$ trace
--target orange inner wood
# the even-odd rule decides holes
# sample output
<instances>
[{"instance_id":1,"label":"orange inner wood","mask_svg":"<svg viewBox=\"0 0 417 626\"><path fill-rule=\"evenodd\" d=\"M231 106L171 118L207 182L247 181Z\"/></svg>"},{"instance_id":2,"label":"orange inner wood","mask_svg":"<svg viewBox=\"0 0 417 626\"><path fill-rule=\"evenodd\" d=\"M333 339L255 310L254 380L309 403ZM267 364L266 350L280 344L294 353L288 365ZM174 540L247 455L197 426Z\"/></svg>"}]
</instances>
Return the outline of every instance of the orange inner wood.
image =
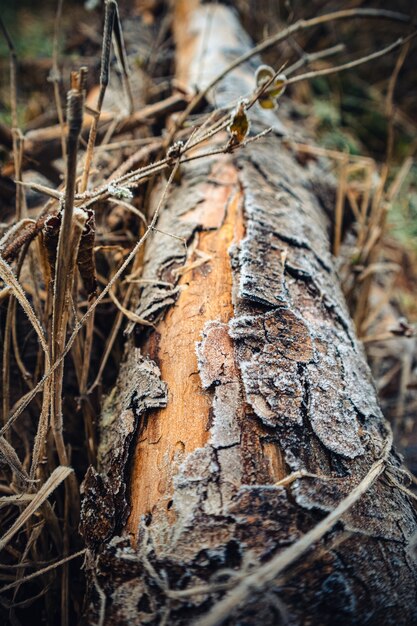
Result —
<instances>
[{"instance_id":1,"label":"orange inner wood","mask_svg":"<svg viewBox=\"0 0 417 626\"><path fill-rule=\"evenodd\" d=\"M136 446L131 477L130 501L131 513L127 525L128 529L135 537L141 516L158 508L166 509L172 493L171 481L177 467L189 453L208 442L212 394L202 388L198 370L195 346L207 321L216 320L227 323L233 315L232 296L232 276L228 251L230 244L243 238L244 230L241 208L242 194L237 187L237 171L223 156L213 169L211 178L216 179L216 184L205 182L205 201L182 219L198 220L205 227L217 226L216 230L204 231L197 234L197 249L211 257L210 261L182 275L179 283L183 288L175 305L168 310L163 320L158 323L156 330L143 348L143 352L155 360L160 366L162 379L168 384L168 404L166 408L152 412ZM195 261L193 256L187 263Z\"/></svg>"}]
</instances>

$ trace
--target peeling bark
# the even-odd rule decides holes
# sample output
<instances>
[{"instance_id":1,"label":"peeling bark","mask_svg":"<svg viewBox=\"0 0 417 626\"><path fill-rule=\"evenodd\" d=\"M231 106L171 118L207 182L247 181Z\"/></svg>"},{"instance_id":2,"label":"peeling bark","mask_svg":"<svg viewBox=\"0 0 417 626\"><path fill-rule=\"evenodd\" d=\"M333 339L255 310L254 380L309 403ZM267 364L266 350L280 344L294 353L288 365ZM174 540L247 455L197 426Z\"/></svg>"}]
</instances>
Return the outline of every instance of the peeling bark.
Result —
<instances>
[{"instance_id":1,"label":"peeling bark","mask_svg":"<svg viewBox=\"0 0 417 626\"><path fill-rule=\"evenodd\" d=\"M140 350L129 343L125 365L102 413L99 471L90 470L85 482L82 529L87 543L90 589L87 621L92 624L103 614L105 624L188 624L207 613L224 591L210 589L185 598L172 598L169 592L226 580L238 572L250 570L295 541L331 511L363 477L380 454L388 434L362 348L358 342L335 274L328 239L329 223L314 190L320 171L302 167L281 141L282 123L276 133L236 154L184 166L181 184L172 191L157 228L187 240L188 252L179 240L156 234L145 253L144 278L160 282L145 286L139 295L137 314L156 324L153 331L137 336ZM233 624L278 624L285 606L287 624L416 624L416 565L409 551L409 540L417 529L416 514L406 494L397 487L403 481L398 457L392 452L387 470L318 546L262 593L253 593L226 623ZM213 39L205 43L216 59L216 72L249 44L228 8L208 5L193 12L191 3L179 3L185 31L191 20L193 37L177 38L179 59L199 59L195 46L202 42L206 13L211 11ZM241 93L253 68L244 65L225 80ZM275 483L299 469L311 474L280 486ZM220 24L226 24L233 36L222 39ZM195 61L184 72L196 82ZM264 116L255 115L255 126L265 124Z\"/></svg>"}]
</instances>

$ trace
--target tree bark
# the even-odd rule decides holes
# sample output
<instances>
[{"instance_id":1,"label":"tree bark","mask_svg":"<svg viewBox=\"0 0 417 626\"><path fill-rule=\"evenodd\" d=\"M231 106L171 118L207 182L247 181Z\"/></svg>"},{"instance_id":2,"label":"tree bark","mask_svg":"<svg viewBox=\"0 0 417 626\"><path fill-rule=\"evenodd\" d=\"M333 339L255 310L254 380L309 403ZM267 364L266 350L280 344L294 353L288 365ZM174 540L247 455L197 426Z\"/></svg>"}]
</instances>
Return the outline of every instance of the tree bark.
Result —
<instances>
[{"instance_id":1,"label":"tree bark","mask_svg":"<svg viewBox=\"0 0 417 626\"><path fill-rule=\"evenodd\" d=\"M157 228L177 238L156 232L145 250L143 278L156 283L145 285L138 297L138 315L155 323L155 330L131 329L124 362L115 388L106 400L102 415L99 471L90 469L85 479L82 528L88 548L87 569L89 588L86 622L112 624L191 624L207 615L225 593L215 585L252 571L291 545L322 520L358 484L381 454L390 431L381 413L363 350L358 341L338 283L329 247L329 222L316 191L325 173L323 164L300 165L281 134L297 132L287 123L286 129L273 113L252 113L253 133L273 122L274 132L233 155L226 154L181 166L181 183L172 189ZM383 473L324 538L273 581L248 593L247 599L215 623L242 624L355 624L417 624L416 567L410 551L410 539L417 530L416 514L402 484L401 463L392 450ZM177 79L200 88L250 45L230 8L179 1L176 14ZM230 74L211 96L219 107L253 89L253 73L260 60L255 58ZM182 597L172 592L203 586L199 593ZM225 146L226 135L215 140Z\"/></svg>"}]
</instances>

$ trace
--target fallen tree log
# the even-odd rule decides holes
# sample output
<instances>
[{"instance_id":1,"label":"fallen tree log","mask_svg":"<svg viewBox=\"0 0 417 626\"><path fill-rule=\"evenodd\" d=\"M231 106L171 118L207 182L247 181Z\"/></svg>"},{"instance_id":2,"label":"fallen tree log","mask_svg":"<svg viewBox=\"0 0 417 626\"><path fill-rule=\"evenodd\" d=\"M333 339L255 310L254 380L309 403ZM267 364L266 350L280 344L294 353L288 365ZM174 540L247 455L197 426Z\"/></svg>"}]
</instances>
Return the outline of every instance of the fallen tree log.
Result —
<instances>
[{"instance_id":1,"label":"fallen tree log","mask_svg":"<svg viewBox=\"0 0 417 626\"><path fill-rule=\"evenodd\" d=\"M383 419L362 347L357 340L334 270L328 237L329 223L314 189L322 166L301 166L281 140L281 124L276 131L239 151L184 165L181 183L172 189L158 223L158 230L145 250L143 278L147 282L138 295L137 315L153 323L156 328L132 330L117 385L106 400L102 415L99 471L90 469L85 479L82 528L88 549L87 566L89 588L86 622L110 624L221 624L338 624L411 624L417 622L416 567L409 544L417 530L416 515L403 483L401 464L391 446L389 428ZM204 88L211 78L250 45L232 12L223 6L180 2L177 9L181 26L176 35L179 80ZM365 478L365 488L310 546L289 558L276 576L254 578L255 573L305 537L346 499ZM216 89L216 104L224 105L234 95L245 95L259 60L254 59L231 73ZM264 128L268 117L254 114L253 128ZM227 136L215 140L227 145Z\"/></svg>"}]
</instances>

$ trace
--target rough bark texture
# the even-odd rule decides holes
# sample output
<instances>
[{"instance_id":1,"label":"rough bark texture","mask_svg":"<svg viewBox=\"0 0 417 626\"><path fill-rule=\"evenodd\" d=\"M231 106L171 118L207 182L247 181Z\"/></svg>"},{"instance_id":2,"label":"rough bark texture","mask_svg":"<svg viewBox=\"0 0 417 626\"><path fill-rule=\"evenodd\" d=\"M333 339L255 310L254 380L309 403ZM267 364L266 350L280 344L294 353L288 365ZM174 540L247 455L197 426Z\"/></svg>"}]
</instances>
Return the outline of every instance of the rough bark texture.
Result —
<instances>
[{"instance_id":1,"label":"rough bark texture","mask_svg":"<svg viewBox=\"0 0 417 626\"><path fill-rule=\"evenodd\" d=\"M230 577L234 572L251 569L294 542L337 505L362 478L380 453L388 434L362 349L358 342L337 279L328 245L328 221L315 191L317 176L324 175L317 165L300 166L289 149L282 146L280 123L275 133L238 153L187 165L160 218L158 228L188 240L188 254L180 241L157 233L145 252L144 278L172 284L148 285L141 292L137 314L154 322L157 330L139 336L140 349L133 348L132 333L125 366L103 412L99 473L91 469L85 481L83 528L89 550L88 563L90 590L87 621L94 624L101 613L105 624L188 624L206 613L224 591L201 593L182 600L169 600L167 590L180 590ZM400 464L393 452L387 470L318 546L269 588L251 595L229 620L228 624L278 624L285 604L288 624L417 624L416 567L407 544L417 528L415 512L407 496L390 479L394 474L401 483ZM209 13L213 37L203 44L216 55L216 72L249 44L228 9L208 5L189 15L191 3L181 3L183 32L191 19L194 39L176 37L180 58L199 59L195 46L200 45ZM253 67L246 65L231 75L216 93L229 100L228 84L244 96ZM295 470L304 470L318 477L304 477L279 487L275 483ZM204 86L207 73L197 82L192 61L188 77ZM253 125L256 129L266 121L258 116ZM218 35L226 23L228 39Z\"/></svg>"}]
</instances>

